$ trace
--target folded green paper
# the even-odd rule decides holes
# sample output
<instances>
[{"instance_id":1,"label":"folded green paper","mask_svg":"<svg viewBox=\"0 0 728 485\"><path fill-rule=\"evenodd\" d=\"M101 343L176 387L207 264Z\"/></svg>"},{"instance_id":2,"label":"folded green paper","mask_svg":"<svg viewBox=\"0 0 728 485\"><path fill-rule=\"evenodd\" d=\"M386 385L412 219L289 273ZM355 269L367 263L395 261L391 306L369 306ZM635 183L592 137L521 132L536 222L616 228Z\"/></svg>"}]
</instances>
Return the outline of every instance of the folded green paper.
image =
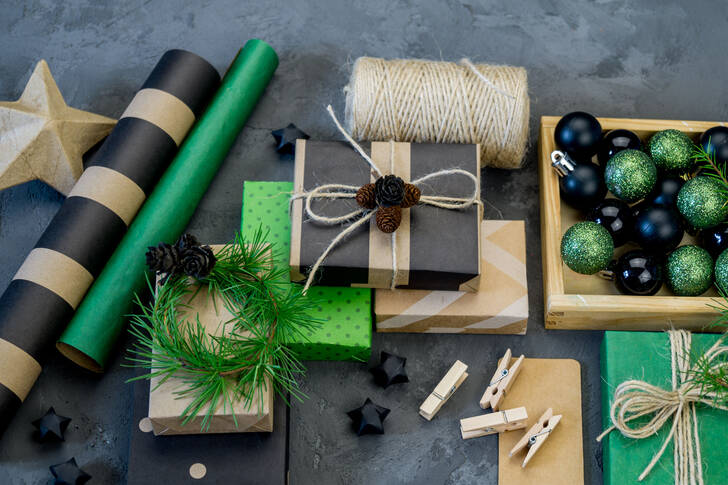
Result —
<instances>
[{"instance_id":1,"label":"folded green paper","mask_svg":"<svg viewBox=\"0 0 728 485\"><path fill-rule=\"evenodd\" d=\"M671 389L671 361L669 336L665 333L607 331L602 342L601 359L602 393L602 418L605 429L610 426L610 410L614 397L614 389L623 382L632 379L644 381L667 390ZM673 445L671 441L657 464L642 482L638 482L638 477L659 450L669 433L672 422L671 418L654 436L638 440L625 437L617 431L613 431L603 439L603 473L605 485L637 484L656 485L674 483ZM725 483L728 472L728 462L725 451L725 437L728 432L728 412L700 405L696 407L704 484L716 484ZM719 336L712 334L693 334L690 354L694 358L700 356L715 343Z\"/></svg>"},{"instance_id":2,"label":"folded green paper","mask_svg":"<svg viewBox=\"0 0 728 485\"><path fill-rule=\"evenodd\" d=\"M297 340L290 343L290 347L302 360L366 360L370 357L372 329L371 302L371 290L366 288L322 287L315 286L310 289L309 293L320 302L316 316L324 321L320 328L308 334L305 340ZM291 225L288 213L290 195L293 189L292 182L245 182L244 186L242 224L242 234L246 237L251 237L260 227L267 232L268 241L275 244L277 249L276 258L281 264L288 264L288 256L290 249L290 233Z\"/></svg>"}]
</instances>

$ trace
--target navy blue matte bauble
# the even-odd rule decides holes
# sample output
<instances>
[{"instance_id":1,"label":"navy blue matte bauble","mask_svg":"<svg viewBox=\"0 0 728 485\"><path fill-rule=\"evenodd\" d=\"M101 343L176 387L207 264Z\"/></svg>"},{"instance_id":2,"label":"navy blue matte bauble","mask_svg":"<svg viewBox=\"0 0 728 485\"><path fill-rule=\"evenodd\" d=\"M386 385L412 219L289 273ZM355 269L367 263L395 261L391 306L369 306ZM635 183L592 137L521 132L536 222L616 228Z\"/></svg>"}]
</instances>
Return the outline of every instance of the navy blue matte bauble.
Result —
<instances>
[{"instance_id":1,"label":"navy blue matte bauble","mask_svg":"<svg viewBox=\"0 0 728 485\"><path fill-rule=\"evenodd\" d=\"M728 223L723 223L714 227L702 230L699 235L700 245L709 252L715 260L724 250L728 249Z\"/></svg>"},{"instance_id":2,"label":"navy blue matte bauble","mask_svg":"<svg viewBox=\"0 0 728 485\"><path fill-rule=\"evenodd\" d=\"M576 163L573 171L568 172L568 174L559 178L560 191L562 200L574 208L581 210L588 210L599 204L606 197L607 189L601 171L598 166L590 162Z\"/></svg>"},{"instance_id":3,"label":"navy blue matte bauble","mask_svg":"<svg viewBox=\"0 0 728 485\"><path fill-rule=\"evenodd\" d=\"M675 176L663 176L658 179L653 190L645 199L645 203L668 207L676 208L677 198L678 194L684 183L682 178Z\"/></svg>"},{"instance_id":4,"label":"navy blue matte bauble","mask_svg":"<svg viewBox=\"0 0 728 485\"><path fill-rule=\"evenodd\" d=\"M612 237L615 247L621 246L632 239L632 232L634 228L633 221L632 211L628 204L618 199L614 199L610 198L605 200L588 213L587 220L598 223L607 229Z\"/></svg>"},{"instance_id":5,"label":"navy blue matte bauble","mask_svg":"<svg viewBox=\"0 0 728 485\"><path fill-rule=\"evenodd\" d=\"M642 150L642 145L641 140L634 132L624 129L617 129L609 132L604 136L599 145L597 156L599 163L604 168L611 157L620 151L628 149Z\"/></svg>"},{"instance_id":6,"label":"navy blue matte bauble","mask_svg":"<svg viewBox=\"0 0 728 485\"><path fill-rule=\"evenodd\" d=\"M643 203L633 208L634 226L633 240L644 249L649 252L660 255L664 255L679 245L684 235L684 228L679 213L671 208Z\"/></svg>"},{"instance_id":7,"label":"navy blue matte bauble","mask_svg":"<svg viewBox=\"0 0 728 485\"><path fill-rule=\"evenodd\" d=\"M728 161L728 127L720 126L716 126L707 130L701 135L700 144L707 153L715 157L715 161L722 163Z\"/></svg>"},{"instance_id":8,"label":"navy blue matte bauble","mask_svg":"<svg viewBox=\"0 0 728 485\"><path fill-rule=\"evenodd\" d=\"M653 295L659 291L663 284L662 265L660 259L649 253L640 249L629 251L624 254L613 264L611 268L614 273L616 287L622 293L628 295Z\"/></svg>"},{"instance_id":9,"label":"navy blue matte bauble","mask_svg":"<svg viewBox=\"0 0 728 485\"><path fill-rule=\"evenodd\" d=\"M583 112L572 112L562 117L557 124L554 135L556 145L561 149L578 161L589 161L597 151L601 137L602 127L596 118L590 114Z\"/></svg>"}]
</instances>

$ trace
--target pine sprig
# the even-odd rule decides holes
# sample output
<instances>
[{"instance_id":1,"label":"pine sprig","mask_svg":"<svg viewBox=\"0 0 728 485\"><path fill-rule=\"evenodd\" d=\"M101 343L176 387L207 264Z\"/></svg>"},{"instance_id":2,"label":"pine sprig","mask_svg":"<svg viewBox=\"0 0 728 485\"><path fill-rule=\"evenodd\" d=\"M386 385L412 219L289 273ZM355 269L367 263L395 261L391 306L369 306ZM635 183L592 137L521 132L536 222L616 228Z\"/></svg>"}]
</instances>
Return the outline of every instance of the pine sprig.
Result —
<instances>
[{"instance_id":1,"label":"pine sprig","mask_svg":"<svg viewBox=\"0 0 728 485\"><path fill-rule=\"evenodd\" d=\"M296 381L306 370L285 344L295 338L300 338L322 323L310 316L317 303L288 282L285 276L287 268L274 264L273 246L265 241L265 234L259 229L249 241L239 235L216 254L217 261L207 277L194 281L186 275L174 275L159 287L148 279L148 285L155 297L148 305L137 294L136 301L140 309L139 313L131 316L130 332L136 337L128 358L129 366L146 368L149 372L130 380L159 378L158 386L173 377L180 381L180 390L174 392L178 397L190 399L190 403L182 414L183 425L203 413L202 430L209 429L211 418L221 403L224 410L232 409L233 403L240 400L249 408L257 392L262 398L269 385L285 400L287 393L299 400L304 397ZM205 297L220 301L233 317L221 323L214 336L202 325L189 303L201 292L206 292Z\"/></svg>"},{"instance_id":2,"label":"pine sprig","mask_svg":"<svg viewBox=\"0 0 728 485\"><path fill-rule=\"evenodd\" d=\"M700 175L708 177L718 181L720 185L720 193L725 200L725 204L728 204L728 169L725 163L720 163L715 160L715 156L707 152L700 143L694 146L692 157L696 162ZM711 142L708 139L708 144Z\"/></svg>"}]
</instances>

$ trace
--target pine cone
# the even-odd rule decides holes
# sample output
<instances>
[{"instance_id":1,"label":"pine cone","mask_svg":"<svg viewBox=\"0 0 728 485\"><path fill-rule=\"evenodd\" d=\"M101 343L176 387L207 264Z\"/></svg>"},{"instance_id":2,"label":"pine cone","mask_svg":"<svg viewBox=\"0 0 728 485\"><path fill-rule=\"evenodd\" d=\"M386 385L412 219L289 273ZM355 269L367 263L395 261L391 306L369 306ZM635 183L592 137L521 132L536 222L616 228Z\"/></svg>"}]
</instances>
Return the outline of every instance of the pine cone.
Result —
<instances>
[{"instance_id":1,"label":"pine cone","mask_svg":"<svg viewBox=\"0 0 728 485\"><path fill-rule=\"evenodd\" d=\"M404 197L401 206L403 209L412 207L418 203L421 197L421 193L420 189L416 186L412 184L406 183L404 187Z\"/></svg>"},{"instance_id":2,"label":"pine cone","mask_svg":"<svg viewBox=\"0 0 728 485\"><path fill-rule=\"evenodd\" d=\"M391 207L401 205L404 195L404 189L405 183L401 178L394 175L386 175L377 179L375 183L375 196L376 202L379 207Z\"/></svg>"},{"instance_id":3,"label":"pine cone","mask_svg":"<svg viewBox=\"0 0 728 485\"><path fill-rule=\"evenodd\" d=\"M378 229L385 233L391 233L397 230L400 225L402 216L401 213L401 207L398 205L390 207L378 207L376 214L376 222Z\"/></svg>"},{"instance_id":4,"label":"pine cone","mask_svg":"<svg viewBox=\"0 0 728 485\"><path fill-rule=\"evenodd\" d=\"M179 260L179 253L177 247L162 242L155 247L153 246L148 248L146 255L146 263L150 270L154 272L171 274L177 271Z\"/></svg>"},{"instance_id":5,"label":"pine cone","mask_svg":"<svg viewBox=\"0 0 728 485\"><path fill-rule=\"evenodd\" d=\"M196 238L196 237L191 234L186 233L182 235L174 245L180 250L190 248L195 246L199 246L200 244Z\"/></svg>"},{"instance_id":6,"label":"pine cone","mask_svg":"<svg viewBox=\"0 0 728 485\"><path fill-rule=\"evenodd\" d=\"M376 207L375 190L375 184L371 183L366 184L359 188L356 194L356 200L359 206L368 209L373 209Z\"/></svg>"},{"instance_id":7,"label":"pine cone","mask_svg":"<svg viewBox=\"0 0 728 485\"><path fill-rule=\"evenodd\" d=\"M182 250L180 256L180 266L182 270L186 275L201 279L209 275L216 262L213 252L209 246L193 246Z\"/></svg>"}]
</instances>

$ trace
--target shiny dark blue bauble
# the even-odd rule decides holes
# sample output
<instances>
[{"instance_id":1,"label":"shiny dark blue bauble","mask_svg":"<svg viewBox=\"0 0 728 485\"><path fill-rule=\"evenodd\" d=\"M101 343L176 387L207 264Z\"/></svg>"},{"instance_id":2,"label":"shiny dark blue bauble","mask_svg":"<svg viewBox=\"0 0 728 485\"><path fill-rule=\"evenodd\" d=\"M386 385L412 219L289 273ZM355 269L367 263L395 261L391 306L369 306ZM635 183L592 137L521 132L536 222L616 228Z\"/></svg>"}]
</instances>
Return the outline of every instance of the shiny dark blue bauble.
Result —
<instances>
[{"instance_id":1,"label":"shiny dark blue bauble","mask_svg":"<svg viewBox=\"0 0 728 485\"><path fill-rule=\"evenodd\" d=\"M631 131L624 129L617 129L609 132L604 136L599 145L597 156L599 163L604 168L611 157L620 151L628 149L642 150L642 144L638 135Z\"/></svg>"},{"instance_id":2,"label":"shiny dark blue bauble","mask_svg":"<svg viewBox=\"0 0 728 485\"><path fill-rule=\"evenodd\" d=\"M663 285L663 270L662 258L653 255L648 252L641 249L628 251L610 265L609 269L614 272L615 285L622 294L632 295L649 296L657 293Z\"/></svg>"},{"instance_id":3,"label":"shiny dark blue bauble","mask_svg":"<svg viewBox=\"0 0 728 485\"><path fill-rule=\"evenodd\" d=\"M700 245L709 252L715 260L725 249L728 249L728 223L722 223L715 227L702 230L699 235Z\"/></svg>"},{"instance_id":4,"label":"shiny dark blue bauble","mask_svg":"<svg viewBox=\"0 0 728 485\"><path fill-rule=\"evenodd\" d=\"M684 235L684 227L679 213L673 208L641 203L633 208L634 226L633 238L636 243L647 251L659 256L664 256L679 245Z\"/></svg>"},{"instance_id":5,"label":"shiny dark blue bauble","mask_svg":"<svg viewBox=\"0 0 728 485\"><path fill-rule=\"evenodd\" d=\"M600 124L594 116L584 112L572 112L562 117L557 124L554 135L556 145L572 157L575 161L589 161L597 151L601 137L602 129Z\"/></svg>"},{"instance_id":6,"label":"shiny dark blue bauble","mask_svg":"<svg viewBox=\"0 0 728 485\"><path fill-rule=\"evenodd\" d=\"M653 255L641 249L629 251L621 256L610 268L614 272L616 288L623 294L647 296L656 294L662 286L663 282L662 267L661 260Z\"/></svg>"},{"instance_id":7,"label":"shiny dark blue bauble","mask_svg":"<svg viewBox=\"0 0 728 485\"><path fill-rule=\"evenodd\" d=\"M716 161L722 163L728 161L728 127L720 126L716 126L707 130L701 135L700 142L701 145L706 152L712 156L714 156Z\"/></svg>"},{"instance_id":8,"label":"shiny dark blue bauble","mask_svg":"<svg viewBox=\"0 0 728 485\"><path fill-rule=\"evenodd\" d=\"M607 189L601 171L598 166L590 162L576 163L573 170L566 175L559 178L561 198L564 202L577 209L585 211L594 207L600 203L606 195Z\"/></svg>"},{"instance_id":9,"label":"shiny dark blue bauble","mask_svg":"<svg viewBox=\"0 0 728 485\"><path fill-rule=\"evenodd\" d=\"M684 183L682 178L675 176L663 176L658 178L658 180L653 190L645 199L646 203L667 207L676 207L677 199L678 194Z\"/></svg>"},{"instance_id":10,"label":"shiny dark blue bauble","mask_svg":"<svg viewBox=\"0 0 728 485\"><path fill-rule=\"evenodd\" d=\"M612 237L615 247L621 246L632 239L632 233L634 228L632 211L628 204L618 199L614 199L610 198L605 200L588 213L587 220L598 223L607 229Z\"/></svg>"}]
</instances>

